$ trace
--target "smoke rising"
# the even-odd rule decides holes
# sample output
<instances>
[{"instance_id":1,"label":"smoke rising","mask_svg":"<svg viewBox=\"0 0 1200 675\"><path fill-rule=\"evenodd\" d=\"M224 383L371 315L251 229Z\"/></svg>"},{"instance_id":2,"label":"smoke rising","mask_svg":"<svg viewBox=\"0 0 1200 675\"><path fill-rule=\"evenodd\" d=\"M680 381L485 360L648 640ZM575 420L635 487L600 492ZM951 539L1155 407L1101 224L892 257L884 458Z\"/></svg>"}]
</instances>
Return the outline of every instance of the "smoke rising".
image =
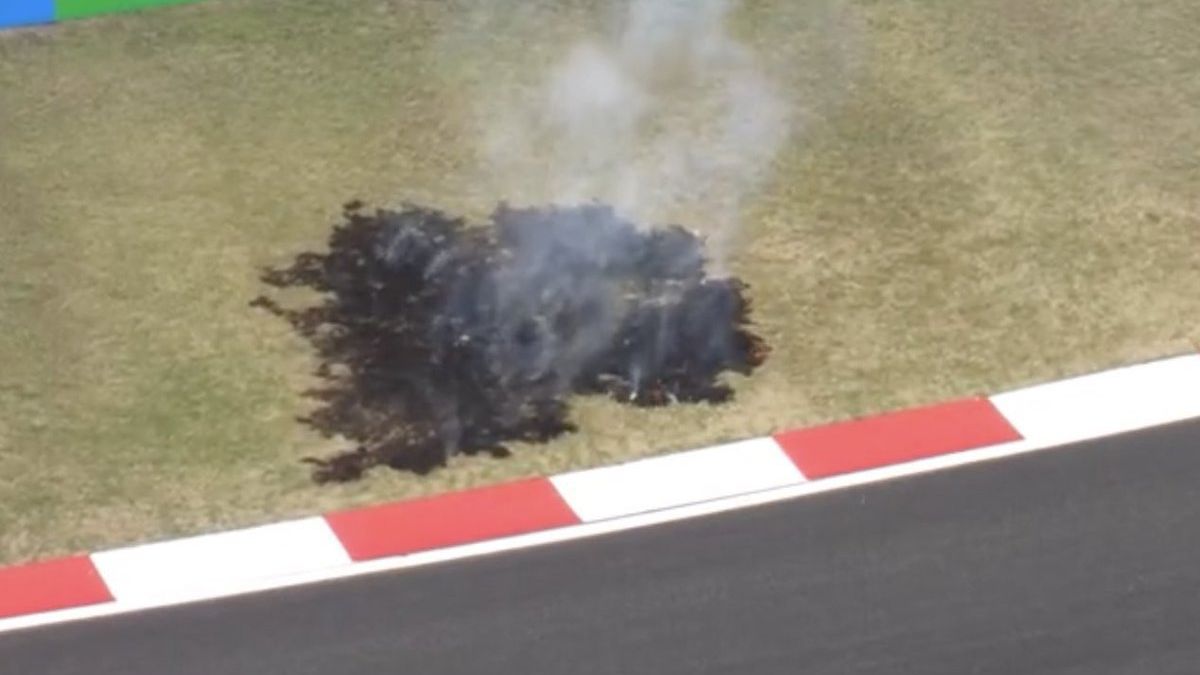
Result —
<instances>
[{"instance_id":1,"label":"smoke rising","mask_svg":"<svg viewBox=\"0 0 1200 675\"><path fill-rule=\"evenodd\" d=\"M751 51L732 35L730 0L627 0L616 6L604 31L571 41L533 85L478 95L479 165L500 204L482 227L418 205L369 213L351 203L329 238L328 252L299 254L290 267L265 271L263 281L276 287L307 287L322 292L320 305L291 311L264 297L254 302L289 320L317 349L326 386L311 394L323 403L305 420L325 434L354 441L356 449L314 461L317 481L352 480L376 464L425 472L456 453L502 450L508 441L542 441L571 429L568 399L575 394L603 394L637 406L724 401L734 394L721 378L727 370L748 374L765 360L769 348L751 330L744 283L726 274L721 264L745 200L762 184L795 119ZM686 212L691 226L646 227L636 223L670 222ZM507 203L556 204L560 206L512 209ZM489 12L520 8L499 1ZM474 14L474 31L488 24Z\"/></svg>"},{"instance_id":2,"label":"smoke rising","mask_svg":"<svg viewBox=\"0 0 1200 675\"><path fill-rule=\"evenodd\" d=\"M725 239L732 233L745 200L763 181L777 150L786 142L794 116L752 51L730 32L732 0L628 0L615 4L606 32L574 42L554 63L539 86L509 100L498 115L491 109L482 125L484 163L492 177L501 177L511 198L533 195L543 201L572 204L595 200L612 204L624 215L645 222L661 222L676 213L703 211L705 221L722 225L708 233L710 252L722 258Z\"/></svg>"}]
</instances>

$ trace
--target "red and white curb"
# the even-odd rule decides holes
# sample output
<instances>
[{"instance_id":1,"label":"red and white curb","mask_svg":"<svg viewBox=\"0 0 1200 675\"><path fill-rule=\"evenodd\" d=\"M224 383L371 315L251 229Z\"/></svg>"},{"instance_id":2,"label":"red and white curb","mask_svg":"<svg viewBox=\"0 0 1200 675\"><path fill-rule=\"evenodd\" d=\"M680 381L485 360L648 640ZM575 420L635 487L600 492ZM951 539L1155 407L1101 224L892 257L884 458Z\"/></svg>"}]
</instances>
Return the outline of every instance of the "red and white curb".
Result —
<instances>
[{"instance_id":1,"label":"red and white curb","mask_svg":"<svg viewBox=\"0 0 1200 675\"><path fill-rule=\"evenodd\" d=\"M978 398L967 399L620 464L227 532L129 547L0 569L0 632L45 624L103 616L408 567L620 531L1044 449L1083 440L1200 417L1200 355L1187 355Z\"/></svg>"}]
</instances>

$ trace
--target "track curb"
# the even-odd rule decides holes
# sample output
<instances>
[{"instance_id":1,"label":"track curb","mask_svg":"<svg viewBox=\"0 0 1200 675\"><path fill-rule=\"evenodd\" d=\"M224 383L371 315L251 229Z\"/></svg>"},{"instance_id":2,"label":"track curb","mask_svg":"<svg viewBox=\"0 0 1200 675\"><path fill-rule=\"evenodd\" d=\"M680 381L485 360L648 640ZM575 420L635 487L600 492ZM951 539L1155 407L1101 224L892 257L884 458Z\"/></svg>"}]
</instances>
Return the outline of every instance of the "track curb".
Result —
<instances>
[{"instance_id":1,"label":"track curb","mask_svg":"<svg viewBox=\"0 0 1200 675\"><path fill-rule=\"evenodd\" d=\"M223 597L555 542L659 523L1017 454L1200 417L1200 355L1188 354L981 397L969 398L649 458L622 464L512 482L248 528L0 568L0 631Z\"/></svg>"}]
</instances>

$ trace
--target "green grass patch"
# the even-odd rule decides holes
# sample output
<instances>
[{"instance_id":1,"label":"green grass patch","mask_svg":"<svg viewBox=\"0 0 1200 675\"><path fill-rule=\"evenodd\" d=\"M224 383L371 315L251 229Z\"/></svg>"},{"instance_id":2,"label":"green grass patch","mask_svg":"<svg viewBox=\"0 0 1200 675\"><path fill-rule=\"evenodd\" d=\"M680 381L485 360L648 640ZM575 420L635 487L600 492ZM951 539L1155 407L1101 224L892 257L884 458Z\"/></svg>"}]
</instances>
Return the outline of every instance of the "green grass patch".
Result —
<instances>
[{"instance_id":1,"label":"green grass patch","mask_svg":"<svg viewBox=\"0 0 1200 675\"><path fill-rule=\"evenodd\" d=\"M1187 350L1200 338L1200 56L1200 6L1190 0L926 0L756 0L737 15L738 28L805 111L802 131L782 150L769 183L746 208L730 265L751 283L761 329L775 349L761 373L740 382L734 404L646 411L592 399L576 406L581 432L541 448L519 447L511 459L461 458L427 478L379 471L361 484L316 488L298 459L337 447L298 425L313 357L285 325L246 306L261 290L257 270L321 246L343 200L355 196L383 204L406 198L461 213L485 213L500 197L535 202L545 196L479 170L474 124L504 110L505 98L478 95L484 83L518 95L536 82L563 45L600 24L602 1L529 2L485 18L462 2L351 0L211 0L166 11L123 15L0 36L0 562L219 528L605 463L821 421L1009 387ZM662 216L703 227L704 200Z\"/></svg>"}]
</instances>

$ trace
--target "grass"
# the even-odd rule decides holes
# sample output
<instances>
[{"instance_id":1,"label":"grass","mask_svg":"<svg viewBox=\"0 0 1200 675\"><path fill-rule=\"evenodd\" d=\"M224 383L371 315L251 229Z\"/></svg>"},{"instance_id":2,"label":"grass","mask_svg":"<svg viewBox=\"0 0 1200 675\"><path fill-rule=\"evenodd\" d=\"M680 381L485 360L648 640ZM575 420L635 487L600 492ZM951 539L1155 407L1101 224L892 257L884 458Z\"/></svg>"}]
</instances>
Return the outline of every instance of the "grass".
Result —
<instances>
[{"instance_id":1,"label":"grass","mask_svg":"<svg viewBox=\"0 0 1200 675\"><path fill-rule=\"evenodd\" d=\"M576 407L583 431L543 448L519 448L511 459L464 458L426 478L380 471L361 484L315 488L298 458L334 448L297 424L312 357L286 327L246 306L261 289L256 270L320 246L342 200L356 195L377 203L408 199L479 215L501 197L537 200L537 185L520 194L477 169L471 126L503 103L477 94L481 82L523 91L560 47L595 23L600 0L526 3L486 18L487 31L464 38L465 2L274 0L214 0L192 5L0 35L0 563L231 526L621 460L800 425L1004 388L1187 350L1200 339L1200 190L1200 6L1190 0L756 0L737 15L737 26L807 112L803 131L782 151L769 182L748 206L730 266L752 283L759 322L776 352L759 375L740 382L735 404L648 412L590 399ZM665 216L701 225L702 199Z\"/></svg>"}]
</instances>

